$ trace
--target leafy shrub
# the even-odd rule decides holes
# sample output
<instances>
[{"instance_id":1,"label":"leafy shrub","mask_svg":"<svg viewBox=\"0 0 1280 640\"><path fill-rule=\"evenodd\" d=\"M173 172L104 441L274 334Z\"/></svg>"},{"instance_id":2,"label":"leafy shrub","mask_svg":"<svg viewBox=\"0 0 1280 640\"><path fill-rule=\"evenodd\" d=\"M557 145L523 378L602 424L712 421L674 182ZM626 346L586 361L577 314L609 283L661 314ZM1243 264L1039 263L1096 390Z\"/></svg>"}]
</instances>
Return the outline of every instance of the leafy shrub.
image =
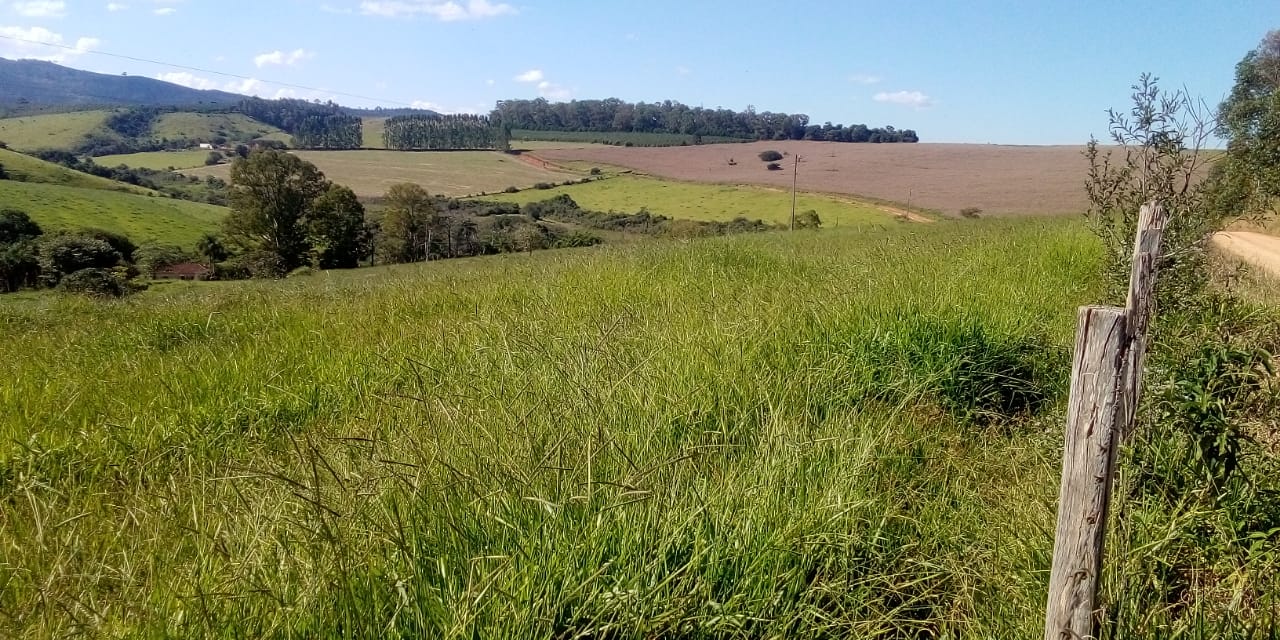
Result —
<instances>
[{"instance_id":1,"label":"leafy shrub","mask_svg":"<svg viewBox=\"0 0 1280 640\"><path fill-rule=\"evenodd\" d=\"M193 258L185 249L176 245L155 243L142 244L134 253L135 263L139 271L146 277L153 277L157 271L171 265L189 261Z\"/></svg>"},{"instance_id":2,"label":"leafy shrub","mask_svg":"<svg viewBox=\"0 0 1280 640\"><path fill-rule=\"evenodd\" d=\"M982 212L982 209L975 207L967 207L960 210L959 213L962 217L966 218L975 219L979 218Z\"/></svg>"},{"instance_id":3,"label":"leafy shrub","mask_svg":"<svg viewBox=\"0 0 1280 640\"><path fill-rule=\"evenodd\" d=\"M821 227L822 222L816 210L811 209L796 215L796 228L803 229L817 229Z\"/></svg>"},{"instance_id":4,"label":"leafy shrub","mask_svg":"<svg viewBox=\"0 0 1280 640\"><path fill-rule=\"evenodd\" d=\"M229 279L250 278L273 279L280 278L287 274L283 260L273 252L267 251L251 251L235 257L219 266L215 271L220 279Z\"/></svg>"},{"instance_id":5,"label":"leafy shrub","mask_svg":"<svg viewBox=\"0 0 1280 640\"><path fill-rule=\"evenodd\" d=\"M774 162L782 160L784 156L781 152L774 150L767 150L760 153L759 156L760 160L766 162Z\"/></svg>"},{"instance_id":6,"label":"leafy shrub","mask_svg":"<svg viewBox=\"0 0 1280 640\"><path fill-rule=\"evenodd\" d=\"M66 275L87 269L109 269L120 264L122 260L121 254L105 241L88 235L81 234L59 233L42 236L39 245L39 260L42 279L50 286L56 286Z\"/></svg>"},{"instance_id":7,"label":"leafy shrub","mask_svg":"<svg viewBox=\"0 0 1280 640\"><path fill-rule=\"evenodd\" d=\"M518 193L519 189L514 186L509 186L503 190L504 193L511 194Z\"/></svg>"},{"instance_id":8,"label":"leafy shrub","mask_svg":"<svg viewBox=\"0 0 1280 640\"><path fill-rule=\"evenodd\" d=\"M602 172L600 168L596 167L592 167L590 171L590 175L595 176L599 176Z\"/></svg>"},{"instance_id":9,"label":"leafy shrub","mask_svg":"<svg viewBox=\"0 0 1280 640\"><path fill-rule=\"evenodd\" d=\"M554 188L557 186L552 183L543 182L539 182L534 185L534 189L544 190L548 190Z\"/></svg>"},{"instance_id":10,"label":"leafy shrub","mask_svg":"<svg viewBox=\"0 0 1280 640\"><path fill-rule=\"evenodd\" d=\"M212 166L221 163L223 156L220 152L216 151L211 151L207 156L204 162L205 166Z\"/></svg>"},{"instance_id":11,"label":"leafy shrub","mask_svg":"<svg viewBox=\"0 0 1280 640\"><path fill-rule=\"evenodd\" d=\"M79 294L93 297L108 298L121 297L129 292L118 277L109 270L98 268L87 268L78 270L67 275L61 279L58 288L66 292Z\"/></svg>"},{"instance_id":12,"label":"leafy shrub","mask_svg":"<svg viewBox=\"0 0 1280 640\"><path fill-rule=\"evenodd\" d=\"M776 162L772 162L767 165L767 169L771 171L777 171L782 169L781 165Z\"/></svg>"},{"instance_id":13,"label":"leafy shrub","mask_svg":"<svg viewBox=\"0 0 1280 640\"><path fill-rule=\"evenodd\" d=\"M0 162L0 180L4 180L8 179L8 174L5 169L3 164Z\"/></svg>"},{"instance_id":14,"label":"leafy shrub","mask_svg":"<svg viewBox=\"0 0 1280 640\"><path fill-rule=\"evenodd\" d=\"M557 238L553 245L554 248L567 248L584 247L597 245L602 243L603 241L600 237L582 230L575 230L575 231Z\"/></svg>"}]
</instances>

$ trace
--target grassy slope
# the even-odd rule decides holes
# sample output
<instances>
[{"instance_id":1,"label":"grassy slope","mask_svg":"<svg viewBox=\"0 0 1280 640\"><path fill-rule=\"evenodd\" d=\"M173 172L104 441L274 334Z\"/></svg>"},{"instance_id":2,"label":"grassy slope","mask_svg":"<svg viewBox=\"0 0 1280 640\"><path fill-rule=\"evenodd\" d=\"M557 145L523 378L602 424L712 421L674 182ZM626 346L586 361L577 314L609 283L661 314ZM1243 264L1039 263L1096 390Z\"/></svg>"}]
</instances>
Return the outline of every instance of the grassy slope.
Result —
<instances>
[{"instance_id":1,"label":"grassy slope","mask_svg":"<svg viewBox=\"0 0 1280 640\"><path fill-rule=\"evenodd\" d=\"M209 141L214 137L220 135L232 141L245 141L282 133L279 129L252 119L242 114L210 114L190 112L162 114L154 124L152 130L152 138L189 139L195 141Z\"/></svg>"},{"instance_id":2,"label":"grassy slope","mask_svg":"<svg viewBox=\"0 0 1280 640\"><path fill-rule=\"evenodd\" d=\"M562 193L567 194L587 210L634 212L645 206L652 212L679 219L708 220L729 220L738 216L781 223L789 220L791 205L791 193L763 187L718 185L669 181L626 175L584 184L558 187L550 190L528 190L517 193L492 196L484 199L523 203L546 199ZM816 210L825 225L836 225L886 221L891 215L871 205L850 199L811 194L798 194L797 211Z\"/></svg>"},{"instance_id":3,"label":"grassy slope","mask_svg":"<svg viewBox=\"0 0 1280 640\"><path fill-rule=\"evenodd\" d=\"M46 230L92 227L124 233L135 242L153 240L192 246L203 234L216 231L226 208L173 199L56 185L0 181L0 204L17 207L25 211Z\"/></svg>"},{"instance_id":4,"label":"grassy slope","mask_svg":"<svg viewBox=\"0 0 1280 640\"><path fill-rule=\"evenodd\" d=\"M577 179L580 175L534 167L506 154L485 151L429 152L371 151L298 151L296 155L315 164L333 181L351 187L360 197L380 197L392 185L399 182L416 182L433 194L457 196L500 191L508 186L526 187L542 181L559 182L568 179ZM213 175L229 180L230 165L184 170L189 175Z\"/></svg>"},{"instance_id":5,"label":"grassy slope","mask_svg":"<svg viewBox=\"0 0 1280 640\"><path fill-rule=\"evenodd\" d=\"M15 150L28 151L45 148L71 148L81 141L87 134L102 128L105 119L109 112L101 110L30 116L0 119L0 140Z\"/></svg>"},{"instance_id":6,"label":"grassy slope","mask_svg":"<svg viewBox=\"0 0 1280 640\"><path fill-rule=\"evenodd\" d=\"M208 150L185 150L183 151L167 151L101 156L94 159L97 164L105 166L116 166L122 164L132 167L138 167L159 170L164 170L172 167L176 169L187 169L205 166L205 161L209 154Z\"/></svg>"},{"instance_id":7,"label":"grassy slope","mask_svg":"<svg viewBox=\"0 0 1280 640\"><path fill-rule=\"evenodd\" d=\"M69 169L65 167L11 151L0 149L0 165L4 166L6 171L12 174L14 180L43 183L82 188L119 191L142 194L150 194L150 190Z\"/></svg>"},{"instance_id":8,"label":"grassy slope","mask_svg":"<svg viewBox=\"0 0 1280 640\"><path fill-rule=\"evenodd\" d=\"M363 147L370 149L385 149L383 138L386 118L375 118L367 117L362 120Z\"/></svg>"},{"instance_id":9,"label":"grassy slope","mask_svg":"<svg viewBox=\"0 0 1280 640\"><path fill-rule=\"evenodd\" d=\"M59 637L83 623L110 635L355 637L603 637L623 628L622 637L1038 637L1057 484L1057 417L1007 433L961 427L913 389L930 385L928 364L902 360L903 376L875 348L909 334L944 345L969 326L994 339L1046 335L1057 389L1065 381L1075 305L1093 298L1096 246L1080 226L1059 221L978 221L747 236L518 255L328 274L279 282L173 284L115 304L36 294L0 299L0 411L0 500L0 566L8 568L0 634Z\"/></svg>"}]
</instances>

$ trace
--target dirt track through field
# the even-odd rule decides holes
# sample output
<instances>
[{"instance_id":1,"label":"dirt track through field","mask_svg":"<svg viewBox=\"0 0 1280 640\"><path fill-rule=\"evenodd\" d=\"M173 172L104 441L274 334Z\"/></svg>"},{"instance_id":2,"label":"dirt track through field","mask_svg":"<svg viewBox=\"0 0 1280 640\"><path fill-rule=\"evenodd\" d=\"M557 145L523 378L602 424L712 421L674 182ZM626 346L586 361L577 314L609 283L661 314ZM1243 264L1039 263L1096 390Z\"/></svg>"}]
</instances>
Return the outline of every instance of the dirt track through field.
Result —
<instances>
[{"instance_id":1,"label":"dirt track through field","mask_svg":"<svg viewBox=\"0 0 1280 640\"><path fill-rule=\"evenodd\" d=\"M1239 231L1219 232L1213 238L1213 245L1274 277L1280 277L1280 238L1259 233Z\"/></svg>"},{"instance_id":2,"label":"dirt track through field","mask_svg":"<svg viewBox=\"0 0 1280 640\"><path fill-rule=\"evenodd\" d=\"M802 191L866 196L954 214L966 207L977 207L990 214L1080 214L1088 206L1083 187L1088 166L1079 146L1020 146L964 144L863 144L784 141L655 148L600 147L538 150L538 155L552 162L583 161L626 167L660 177L726 184L756 184L790 188L794 156L801 155L798 185ZM757 155L768 148L786 153L781 171L769 171Z\"/></svg>"}]
</instances>

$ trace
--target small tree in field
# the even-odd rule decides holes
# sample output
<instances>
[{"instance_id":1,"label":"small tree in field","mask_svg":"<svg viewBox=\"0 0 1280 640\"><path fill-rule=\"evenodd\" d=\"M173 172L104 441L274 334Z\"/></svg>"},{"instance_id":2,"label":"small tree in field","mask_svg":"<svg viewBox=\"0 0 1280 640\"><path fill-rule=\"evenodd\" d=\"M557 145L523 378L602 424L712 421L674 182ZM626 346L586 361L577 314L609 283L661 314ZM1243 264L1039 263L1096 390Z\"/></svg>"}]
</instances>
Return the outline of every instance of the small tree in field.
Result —
<instances>
[{"instance_id":1,"label":"small tree in field","mask_svg":"<svg viewBox=\"0 0 1280 640\"><path fill-rule=\"evenodd\" d=\"M767 150L760 153L759 156L760 160L766 162L775 162L783 159L783 154L775 150Z\"/></svg>"},{"instance_id":2,"label":"small tree in field","mask_svg":"<svg viewBox=\"0 0 1280 640\"><path fill-rule=\"evenodd\" d=\"M1221 225L1222 217L1208 210L1203 178L1206 159L1201 151L1212 127L1208 109L1182 91L1162 92L1155 77L1144 73L1133 87L1133 103L1128 113L1109 109L1110 139L1118 148L1104 151L1096 139L1090 140L1085 153L1089 166L1085 188L1089 201L1087 220L1104 245L1107 282L1112 298L1122 297L1127 288L1138 213L1142 204L1155 199L1163 205L1170 220L1164 234L1164 258L1161 265L1160 289L1183 288L1199 289L1206 281L1205 246L1209 236Z\"/></svg>"}]
</instances>

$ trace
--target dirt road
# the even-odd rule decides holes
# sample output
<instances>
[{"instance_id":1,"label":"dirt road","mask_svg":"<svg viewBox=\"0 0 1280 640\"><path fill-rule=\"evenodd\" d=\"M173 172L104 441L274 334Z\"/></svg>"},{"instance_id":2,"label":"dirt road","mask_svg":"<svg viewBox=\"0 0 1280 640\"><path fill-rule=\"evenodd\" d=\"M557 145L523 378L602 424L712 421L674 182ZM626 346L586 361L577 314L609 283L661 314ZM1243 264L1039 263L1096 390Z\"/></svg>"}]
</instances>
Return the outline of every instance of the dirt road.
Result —
<instances>
[{"instance_id":1,"label":"dirt road","mask_svg":"<svg viewBox=\"0 0 1280 640\"><path fill-rule=\"evenodd\" d=\"M1222 250L1252 265L1270 276L1280 278L1280 238L1259 233L1239 231L1219 232L1213 238L1213 244Z\"/></svg>"}]
</instances>

